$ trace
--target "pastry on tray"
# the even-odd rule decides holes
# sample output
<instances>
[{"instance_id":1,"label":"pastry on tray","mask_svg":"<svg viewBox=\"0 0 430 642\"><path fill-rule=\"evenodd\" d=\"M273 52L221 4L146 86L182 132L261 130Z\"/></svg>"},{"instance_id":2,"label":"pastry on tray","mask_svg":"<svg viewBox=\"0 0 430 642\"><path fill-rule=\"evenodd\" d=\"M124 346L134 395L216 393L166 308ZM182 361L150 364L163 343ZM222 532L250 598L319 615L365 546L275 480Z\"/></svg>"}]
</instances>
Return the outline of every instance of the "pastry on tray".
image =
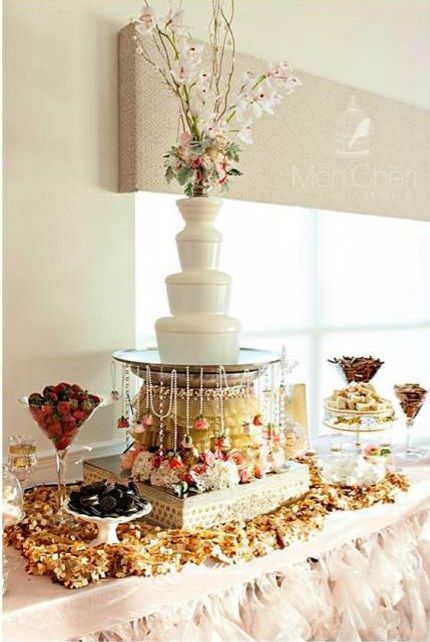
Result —
<instances>
[{"instance_id":1,"label":"pastry on tray","mask_svg":"<svg viewBox=\"0 0 430 642\"><path fill-rule=\"evenodd\" d=\"M373 413L388 411L392 409L391 402L381 397L372 384L368 383L363 383L353 382L344 388L335 390L326 401L326 405L329 409L343 411L352 411L366 413L366 412Z\"/></svg>"}]
</instances>

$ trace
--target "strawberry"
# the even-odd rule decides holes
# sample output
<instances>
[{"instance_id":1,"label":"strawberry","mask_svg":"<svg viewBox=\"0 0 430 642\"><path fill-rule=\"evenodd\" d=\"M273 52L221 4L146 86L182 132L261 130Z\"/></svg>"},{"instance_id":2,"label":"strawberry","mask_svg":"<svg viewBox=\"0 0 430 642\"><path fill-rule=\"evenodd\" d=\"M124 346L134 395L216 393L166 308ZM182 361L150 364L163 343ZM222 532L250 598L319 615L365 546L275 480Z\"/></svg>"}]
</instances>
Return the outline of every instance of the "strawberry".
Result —
<instances>
[{"instance_id":1,"label":"strawberry","mask_svg":"<svg viewBox=\"0 0 430 642\"><path fill-rule=\"evenodd\" d=\"M70 414L71 410L71 407L69 402L65 401L60 401L57 406L57 409L59 413L65 415Z\"/></svg>"},{"instance_id":2,"label":"strawberry","mask_svg":"<svg viewBox=\"0 0 430 642\"><path fill-rule=\"evenodd\" d=\"M41 409L42 415L48 415L52 414L52 408L49 404L45 404L41 406Z\"/></svg>"},{"instance_id":3,"label":"strawberry","mask_svg":"<svg viewBox=\"0 0 430 642\"><path fill-rule=\"evenodd\" d=\"M28 397L28 402L30 406L39 406L43 405L44 401L44 399L42 395L38 393L33 393Z\"/></svg>"}]
</instances>

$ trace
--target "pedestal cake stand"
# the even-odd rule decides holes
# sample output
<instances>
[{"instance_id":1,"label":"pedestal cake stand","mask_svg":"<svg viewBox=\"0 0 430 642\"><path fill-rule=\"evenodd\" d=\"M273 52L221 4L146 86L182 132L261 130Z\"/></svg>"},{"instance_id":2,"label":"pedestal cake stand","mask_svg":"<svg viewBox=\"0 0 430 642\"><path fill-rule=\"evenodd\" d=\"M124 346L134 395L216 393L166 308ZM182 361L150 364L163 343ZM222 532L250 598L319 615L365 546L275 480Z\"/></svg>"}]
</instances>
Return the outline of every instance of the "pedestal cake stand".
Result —
<instances>
[{"instance_id":1,"label":"pedestal cake stand","mask_svg":"<svg viewBox=\"0 0 430 642\"><path fill-rule=\"evenodd\" d=\"M127 349L113 353L113 358L123 369L122 381L129 381L128 371L139 379L139 391L130 405L132 414L130 432L143 448L156 450L160 453L178 452L178 445L188 441L198 454L219 448L220 441L227 450L233 449L249 456L252 463L264 448L271 463L264 478L230 487L224 490L211 490L199 495L176 497L169 487L139 483L140 492L153 506L150 520L166 527L208 527L230 520L236 515L243 519L250 519L260 512L267 512L307 492L309 488L309 471L306 465L286 461L279 441L287 425L287 376L296 362L287 361L284 355L257 349L244 348L239 351L239 358L232 364L221 365L181 364L163 363L156 347L141 350ZM120 470L99 470L88 461L87 473L93 481L97 475L106 476L106 471L115 478ZM151 423L142 429L141 418L151 415ZM203 427L195 427L195 417L203 419ZM133 394L123 390L122 398L132 398ZM276 463L283 457L283 464Z\"/></svg>"},{"instance_id":2,"label":"pedestal cake stand","mask_svg":"<svg viewBox=\"0 0 430 642\"><path fill-rule=\"evenodd\" d=\"M346 433L352 433L355 437L355 445L357 453L361 453L361 435L363 434L387 431L392 428L395 418L394 412L392 408L381 411L370 411L366 412L353 410L340 410L331 408L327 404L328 399L324 402L324 425L334 430Z\"/></svg>"}]
</instances>

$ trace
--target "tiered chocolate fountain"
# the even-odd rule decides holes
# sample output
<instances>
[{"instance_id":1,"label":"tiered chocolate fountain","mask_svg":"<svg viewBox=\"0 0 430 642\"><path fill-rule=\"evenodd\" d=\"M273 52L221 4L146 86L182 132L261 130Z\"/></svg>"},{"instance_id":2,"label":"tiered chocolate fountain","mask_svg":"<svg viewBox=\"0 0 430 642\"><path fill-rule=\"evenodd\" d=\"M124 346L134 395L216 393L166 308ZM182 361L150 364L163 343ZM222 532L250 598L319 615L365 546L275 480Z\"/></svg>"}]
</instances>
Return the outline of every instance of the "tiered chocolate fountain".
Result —
<instances>
[{"instance_id":1,"label":"tiered chocolate fountain","mask_svg":"<svg viewBox=\"0 0 430 642\"><path fill-rule=\"evenodd\" d=\"M210 453L217 456L243 458L252 471L263 471L262 478L251 478L226 492L219 490L204 493L198 497L192 494L174 498L172 488L146 483L141 484L141 491L153 505L152 519L166 526L209 525L241 516L246 519L272 509L284 502L307 491L309 484L308 467L287 461L285 443L289 443L294 424L286 409L288 394L286 378L292 364L279 354L239 347L240 321L227 315L230 297L230 276L217 270L222 236L213 226L221 202L204 196L176 201L185 221L185 228L176 237L182 272L168 276L166 282L171 316L160 319L155 323L158 349L116 351L112 357L126 369L123 381L128 382L130 371L142 380L140 392L129 406L130 422L125 416L123 425L130 423L130 433L138 447L148 452L156 451L163 458L184 464ZM123 390L123 400L130 396L129 390Z\"/></svg>"}]
</instances>

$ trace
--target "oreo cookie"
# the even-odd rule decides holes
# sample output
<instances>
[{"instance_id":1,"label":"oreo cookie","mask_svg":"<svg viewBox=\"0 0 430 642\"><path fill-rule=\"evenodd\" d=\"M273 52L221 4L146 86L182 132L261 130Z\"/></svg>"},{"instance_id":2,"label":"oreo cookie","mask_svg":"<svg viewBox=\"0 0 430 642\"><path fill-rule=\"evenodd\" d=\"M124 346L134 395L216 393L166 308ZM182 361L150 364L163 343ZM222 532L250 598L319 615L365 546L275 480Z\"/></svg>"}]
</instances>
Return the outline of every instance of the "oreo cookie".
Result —
<instances>
[{"instance_id":1,"label":"oreo cookie","mask_svg":"<svg viewBox=\"0 0 430 642\"><path fill-rule=\"evenodd\" d=\"M139 490L136 484L132 482L127 486L123 484L116 484L106 480L90 484L82 485L79 491L74 491L70 494L69 503L70 508L76 512L84 515L103 518L105 517L116 518L123 516L130 516L140 511L147 506L147 501L139 495Z\"/></svg>"},{"instance_id":2,"label":"oreo cookie","mask_svg":"<svg viewBox=\"0 0 430 642\"><path fill-rule=\"evenodd\" d=\"M110 494L106 494L101 497L99 504L100 504L100 506L101 510L105 512L105 513L111 511L117 507L117 499Z\"/></svg>"}]
</instances>

